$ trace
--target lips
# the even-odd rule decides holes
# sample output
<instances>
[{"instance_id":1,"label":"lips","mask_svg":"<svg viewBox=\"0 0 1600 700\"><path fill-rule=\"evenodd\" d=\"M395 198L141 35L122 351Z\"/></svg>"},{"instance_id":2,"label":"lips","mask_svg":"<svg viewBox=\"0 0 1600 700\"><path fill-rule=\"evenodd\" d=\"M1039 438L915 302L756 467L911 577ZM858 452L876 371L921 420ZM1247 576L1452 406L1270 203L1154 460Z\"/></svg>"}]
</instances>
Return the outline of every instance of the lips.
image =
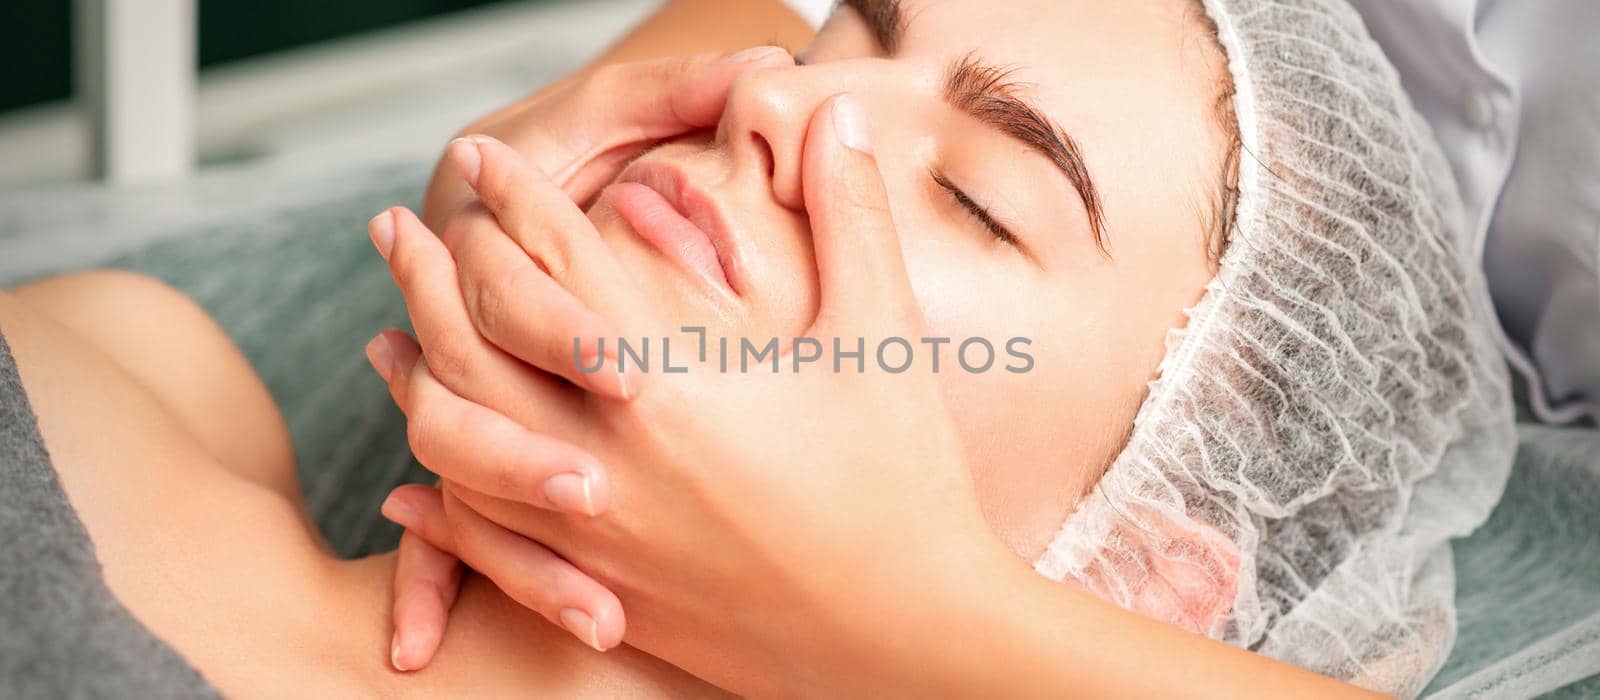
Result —
<instances>
[{"instance_id":1,"label":"lips","mask_svg":"<svg viewBox=\"0 0 1600 700\"><path fill-rule=\"evenodd\" d=\"M732 263L735 251L724 220L713 201L702 191L694 187L684 171L668 164L640 161L630 166L604 194L617 212L640 236L681 267L707 284L728 292L739 293Z\"/></svg>"}]
</instances>

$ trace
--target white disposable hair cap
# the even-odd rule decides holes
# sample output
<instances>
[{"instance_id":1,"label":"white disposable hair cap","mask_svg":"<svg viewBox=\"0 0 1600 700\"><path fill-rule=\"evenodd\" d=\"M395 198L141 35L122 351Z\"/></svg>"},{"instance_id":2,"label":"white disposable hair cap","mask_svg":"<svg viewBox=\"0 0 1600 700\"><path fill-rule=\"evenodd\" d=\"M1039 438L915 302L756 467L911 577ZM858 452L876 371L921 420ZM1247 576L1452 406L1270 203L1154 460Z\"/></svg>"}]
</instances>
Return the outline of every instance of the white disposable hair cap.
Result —
<instances>
[{"instance_id":1,"label":"white disposable hair cap","mask_svg":"<svg viewBox=\"0 0 1600 700\"><path fill-rule=\"evenodd\" d=\"M1174 330L1126 446L1060 530L1034 568L1054 580L1072 579L1113 603L1296 665L1383 692L1414 696L1437 671L1455 640L1450 538L1467 534L1486 518L1504 487L1516 445L1505 368L1491 337L1487 291L1446 162L1383 54L1345 0L1203 0L1228 57L1241 142L1236 220L1217 274L1181 329Z\"/></svg>"}]
</instances>

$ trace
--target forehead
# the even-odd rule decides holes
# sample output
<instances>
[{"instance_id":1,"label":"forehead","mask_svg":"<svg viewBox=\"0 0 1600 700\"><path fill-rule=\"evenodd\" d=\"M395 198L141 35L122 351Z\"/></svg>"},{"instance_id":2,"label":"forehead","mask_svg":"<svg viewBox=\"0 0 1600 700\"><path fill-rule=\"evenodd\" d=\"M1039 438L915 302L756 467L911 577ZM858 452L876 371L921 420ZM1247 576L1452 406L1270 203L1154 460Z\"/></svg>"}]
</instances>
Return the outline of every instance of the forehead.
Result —
<instances>
[{"instance_id":1,"label":"forehead","mask_svg":"<svg viewBox=\"0 0 1600 700\"><path fill-rule=\"evenodd\" d=\"M1077 139L1104 196L1108 222L1113 229L1188 223L1156 220L1155 211L1192 210L1200 186L1217 179L1216 168L1223 142L1216 128L1216 108L1225 65L1196 0L901 0L906 31L896 57L945 63L970 53L989 64L1014 70L1010 77L1025 88L1025 95Z\"/></svg>"},{"instance_id":2,"label":"forehead","mask_svg":"<svg viewBox=\"0 0 1600 700\"><path fill-rule=\"evenodd\" d=\"M1133 109L1168 109L1198 100L1211 105L1220 65L1210 38L1204 35L1196 0L900 0L906 31L899 55L940 59L972 53L994 65L1015 69L1015 79L1030 86L1035 98L1065 119L1070 114L1085 129L1099 117L1131 118Z\"/></svg>"}]
</instances>

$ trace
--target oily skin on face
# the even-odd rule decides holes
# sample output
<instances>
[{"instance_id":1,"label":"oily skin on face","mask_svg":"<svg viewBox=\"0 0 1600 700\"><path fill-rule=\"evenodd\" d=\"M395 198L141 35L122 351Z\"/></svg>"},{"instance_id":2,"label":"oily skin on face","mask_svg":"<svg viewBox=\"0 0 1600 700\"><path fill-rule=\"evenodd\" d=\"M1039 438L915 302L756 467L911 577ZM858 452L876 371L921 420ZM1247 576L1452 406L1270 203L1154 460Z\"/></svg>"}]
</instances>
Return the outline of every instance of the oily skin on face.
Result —
<instances>
[{"instance_id":1,"label":"oily skin on face","mask_svg":"<svg viewBox=\"0 0 1600 700\"><path fill-rule=\"evenodd\" d=\"M864 0L842 6L793 67L753 70L735 83L719 128L658 147L635 162L675 168L720 211L738 250L734 290L705 282L640 238L603 192L589 215L628 273L677 315L670 323L706 326L712 336L766 338L801 335L817 314L817 275L800 182L801 154L807 125L820 103L848 91L865 109L911 279L934 336L990 338L1005 365L1004 341L1027 336L1035 365L1027 374L962 372L945 346L940 379L962 435L984 514L1018 555L1036 557L1121 445L1160 358L1167 330L1182 324L1182 309L1196 302L1213 271L1206 253L1205 218L1218 187L1225 137L1215 115L1225 63L1202 30L1192 0L1008 0L904 0L891 52L864 16L884 9L882 0ZM953 67L965 62L998 68L995 81L1060 127L1078 147L1102 215L1098 238L1086 199L1050 158L950 103L948 85ZM940 181L954 186L1004 230L1000 236Z\"/></svg>"}]
</instances>

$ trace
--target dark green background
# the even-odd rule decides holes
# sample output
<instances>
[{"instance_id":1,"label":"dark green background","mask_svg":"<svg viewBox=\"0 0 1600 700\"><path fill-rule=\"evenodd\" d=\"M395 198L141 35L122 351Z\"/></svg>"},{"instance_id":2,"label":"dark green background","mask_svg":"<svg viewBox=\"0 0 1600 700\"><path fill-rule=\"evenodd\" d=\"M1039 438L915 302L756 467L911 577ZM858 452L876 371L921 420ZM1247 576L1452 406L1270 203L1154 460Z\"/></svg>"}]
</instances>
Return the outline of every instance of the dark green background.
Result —
<instances>
[{"instance_id":1,"label":"dark green background","mask_svg":"<svg viewBox=\"0 0 1600 700\"><path fill-rule=\"evenodd\" d=\"M199 64L204 67L472 7L510 1L531 2L535 0L199 0ZM0 0L0 77L0 111L42 102L67 98L71 93L71 0Z\"/></svg>"}]
</instances>

